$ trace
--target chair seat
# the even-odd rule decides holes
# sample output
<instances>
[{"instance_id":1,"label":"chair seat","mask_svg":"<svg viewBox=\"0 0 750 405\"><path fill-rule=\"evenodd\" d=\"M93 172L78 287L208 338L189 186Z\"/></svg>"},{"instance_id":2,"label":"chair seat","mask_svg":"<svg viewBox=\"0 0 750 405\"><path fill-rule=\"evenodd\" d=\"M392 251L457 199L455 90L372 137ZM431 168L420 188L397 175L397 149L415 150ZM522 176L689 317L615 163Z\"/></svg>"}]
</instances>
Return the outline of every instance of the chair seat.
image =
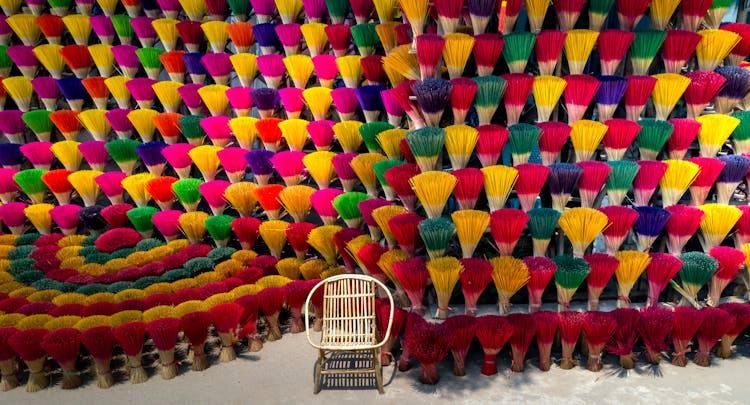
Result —
<instances>
[{"instance_id":1,"label":"chair seat","mask_svg":"<svg viewBox=\"0 0 750 405\"><path fill-rule=\"evenodd\" d=\"M378 343L374 333L357 334L351 333L346 334L338 333L323 333L321 339L320 346L327 350L344 350L363 349L374 348Z\"/></svg>"}]
</instances>

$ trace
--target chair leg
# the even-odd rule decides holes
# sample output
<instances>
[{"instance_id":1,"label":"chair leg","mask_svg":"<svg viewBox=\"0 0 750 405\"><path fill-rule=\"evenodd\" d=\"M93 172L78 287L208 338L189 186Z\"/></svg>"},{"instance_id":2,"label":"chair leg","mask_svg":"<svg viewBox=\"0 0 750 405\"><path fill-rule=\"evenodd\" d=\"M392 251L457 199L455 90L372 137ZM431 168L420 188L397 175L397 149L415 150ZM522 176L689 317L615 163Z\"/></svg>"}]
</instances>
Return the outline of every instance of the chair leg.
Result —
<instances>
[{"instance_id":1,"label":"chair leg","mask_svg":"<svg viewBox=\"0 0 750 405\"><path fill-rule=\"evenodd\" d=\"M315 364L314 377L314 394L318 394L321 390L322 370L322 365L324 358L324 354L323 350L319 350L319 356Z\"/></svg>"},{"instance_id":2,"label":"chair leg","mask_svg":"<svg viewBox=\"0 0 750 405\"><path fill-rule=\"evenodd\" d=\"M373 349L373 363L375 371L375 377L379 394L384 394L383 383L382 366L380 360L380 349Z\"/></svg>"}]
</instances>

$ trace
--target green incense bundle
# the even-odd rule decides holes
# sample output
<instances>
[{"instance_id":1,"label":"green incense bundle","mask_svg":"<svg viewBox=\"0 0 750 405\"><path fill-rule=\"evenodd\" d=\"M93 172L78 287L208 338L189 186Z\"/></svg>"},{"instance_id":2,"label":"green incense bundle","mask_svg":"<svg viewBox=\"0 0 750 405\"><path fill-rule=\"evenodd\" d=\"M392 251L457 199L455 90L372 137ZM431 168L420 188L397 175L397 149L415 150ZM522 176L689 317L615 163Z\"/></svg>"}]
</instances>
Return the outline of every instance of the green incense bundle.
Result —
<instances>
[{"instance_id":1,"label":"green incense bundle","mask_svg":"<svg viewBox=\"0 0 750 405\"><path fill-rule=\"evenodd\" d=\"M150 79L157 80L162 69L162 63L159 56L166 51L155 48L140 48L136 50L136 54Z\"/></svg>"},{"instance_id":2,"label":"green incense bundle","mask_svg":"<svg viewBox=\"0 0 750 405\"><path fill-rule=\"evenodd\" d=\"M154 207L146 206L144 207L139 207L128 210L126 214L135 229L145 237L148 238L152 235L154 227L152 219L153 215L160 210Z\"/></svg>"},{"instance_id":3,"label":"green incense bundle","mask_svg":"<svg viewBox=\"0 0 750 405\"><path fill-rule=\"evenodd\" d=\"M54 125L50 118L51 111L44 109L39 109L26 112L21 117L24 122L38 138L41 142L49 142L51 138L51 133L54 129Z\"/></svg>"},{"instance_id":4,"label":"green incense bundle","mask_svg":"<svg viewBox=\"0 0 750 405\"><path fill-rule=\"evenodd\" d=\"M611 170L606 182L605 187L610 205L621 205L629 190L636 175L640 167L636 162L619 160L606 163L610 165Z\"/></svg>"},{"instance_id":5,"label":"green incense bundle","mask_svg":"<svg viewBox=\"0 0 750 405\"><path fill-rule=\"evenodd\" d=\"M240 21L246 21L252 9L249 1L241 0L228 0L228 4L231 10L233 15Z\"/></svg>"},{"instance_id":6,"label":"green incense bundle","mask_svg":"<svg viewBox=\"0 0 750 405\"><path fill-rule=\"evenodd\" d=\"M363 124L359 128L359 132L369 152L374 153L383 153L379 143L377 140L377 136L382 132L387 130L394 129L394 126L386 122L378 121Z\"/></svg>"},{"instance_id":7,"label":"green incense bundle","mask_svg":"<svg viewBox=\"0 0 750 405\"><path fill-rule=\"evenodd\" d=\"M637 140L639 148L641 160L656 160L660 152L674 131L674 127L670 122L666 121L651 119L642 119L637 122L642 127L637 136Z\"/></svg>"},{"instance_id":8,"label":"green incense bundle","mask_svg":"<svg viewBox=\"0 0 750 405\"><path fill-rule=\"evenodd\" d=\"M228 215L210 216L205 222L206 229L217 247L222 247L226 246L232 234L231 222L236 218Z\"/></svg>"},{"instance_id":9,"label":"green incense bundle","mask_svg":"<svg viewBox=\"0 0 750 405\"><path fill-rule=\"evenodd\" d=\"M8 46L2 45L0 48L0 73L5 77L10 77L10 70L13 66L13 61L8 55L7 50Z\"/></svg>"},{"instance_id":10,"label":"green incense bundle","mask_svg":"<svg viewBox=\"0 0 750 405\"><path fill-rule=\"evenodd\" d=\"M431 259L442 257L447 249L452 239L456 229L454 224L450 219L443 217L433 218L423 220L418 226L420 236L424 243L428 254Z\"/></svg>"},{"instance_id":11,"label":"green incense bundle","mask_svg":"<svg viewBox=\"0 0 750 405\"><path fill-rule=\"evenodd\" d=\"M735 153L740 154L750 153L750 111L739 111L731 114L731 116L740 120L739 124L732 133L731 138L734 145Z\"/></svg>"},{"instance_id":12,"label":"green incense bundle","mask_svg":"<svg viewBox=\"0 0 750 405\"><path fill-rule=\"evenodd\" d=\"M478 86L474 101L475 106L479 120L479 125L485 125L490 124L493 117L500 103L507 85L507 81L501 77L497 76L482 76L473 78Z\"/></svg>"},{"instance_id":13,"label":"green incense bundle","mask_svg":"<svg viewBox=\"0 0 750 405\"><path fill-rule=\"evenodd\" d=\"M439 158L445 142L446 134L443 129L435 127L425 127L409 132L406 136L407 143L422 173L434 170L436 170Z\"/></svg>"},{"instance_id":14,"label":"green incense bundle","mask_svg":"<svg viewBox=\"0 0 750 405\"><path fill-rule=\"evenodd\" d=\"M325 0L326 6L330 16L333 24L342 23L349 13L350 9L350 5L349 1L345 0Z\"/></svg>"},{"instance_id":15,"label":"green incense bundle","mask_svg":"<svg viewBox=\"0 0 750 405\"><path fill-rule=\"evenodd\" d=\"M130 17L125 14L118 14L110 16L110 18L115 30L115 31L119 38L121 43L125 44L129 44L132 38L135 34L132 26L130 22Z\"/></svg>"},{"instance_id":16,"label":"green incense bundle","mask_svg":"<svg viewBox=\"0 0 750 405\"><path fill-rule=\"evenodd\" d=\"M503 47L502 54L508 66L511 73L524 73L528 61L535 44L536 38L536 34L526 31L516 31L504 36L505 43Z\"/></svg>"},{"instance_id":17,"label":"green incense bundle","mask_svg":"<svg viewBox=\"0 0 750 405\"><path fill-rule=\"evenodd\" d=\"M532 238L534 256L545 256L552 236L557 227L558 221L560 217L561 213L556 210L549 208L536 208L528 212L529 218L527 225Z\"/></svg>"},{"instance_id":18,"label":"green incense bundle","mask_svg":"<svg viewBox=\"0 0 750 405\"><path fill-rule=\"evenodd\" d=\"M647 75L650 67L654 59L666 37L666 31L652 30L643 30L635 33L634 39L629 49L629 55L632 63L634 75Z\"/></svg>"},{"instance_id":19,"label":"green incense bundle","mask_svg":"<svg viewBox=\"0 0 750 405\"><path fill-rule=\"evenodd\" d=\"M357 192L347 192L337 196L332 202L334 207L349 228L360 228L363 222L363 217L361 212L358 207L360 202L371 198L368 194Z\"/></svg>"},{"instance_id":20,"label":"green incense bundle","mask_svg":"<svg viewBox=\"0 0 750 405\"><path fill-rule=\"evenodd\" d=\"M678 290L684 296L680 305L687 305L696 300L699 291L711 278L718 267L718 263L713 257L701 252L687 252L680 255L679 257L683 265L678 273L681 283L682 292Z\"/></svg>"},{"instance_id":21,"label":"green incense bundle","mask_svg":"<svg viewBox=\"0 0 750 405\"><path fill-rule=\"evenodd\" d=\"M177 181L172 184L172 189L180 202L188 212L192 212L196 211L201 198L199 188L203 181L195 178L185 178Z\"/></svg>"},{"instance_id":22,"label":"green incense bundle","mask_svg":"<svg viewBox=\"0 0 750 405\"><path fill-rule=\"evenodd\" d=\"M358 49L361 56L365 57L375 53L375 49L380 42L380 39L375 28L378 24L374 23L368 23L366 24L358 24L351 27L351 33L354 44Z\"/></svg>"},{"instance_id":23,"label":"green incense bundle","mask_svg":"<svg viewBox=\"0 0 750 405\"><path fill-rule=\"evenodd\" d=\"M388 159L376 163L373 165L373 169L377 178L380 183L385 195L386 199L389 201L395 200L395 194L384 175L387 170L393 167L398 166L404 163L404 162L397 160L392 159Z\"/></svg>"},{"instance_id":24,"label":"green incense bundle","mask_svg":"<svg viewBox=\"0 0 750 405\"><path fill-rule=\"evenodd\" d=\"M201 145L206 134L200 123L202 119L206 118L205 116L197 115L184 115L177 120L183 135L187 138L188 142L194 145Z\"/></svg>"},{"instance_id":25,"label":"green incense bundle","mask_svg":"<svg viewBox=\"0 0 750 405\"><path fill-rule=\"evenodd\" d=\"M583 259L575 257L571 255L561 255L551 259L557 265L557 269L554 275L554 278L558 294L558 311L567 311L570 307L570 302L576 291L584 281L590 272L590 268L587 262Z\"/></svg>"},{"instance_id":26,"label":"green incense bundle","mask_svg":"<svg viewBox=\"0 0 750 405\"><path fill-rule=\"evenodd\" d=\"M718 29L722 20L724 16L734 2L734 0L714 0L711 5L705 17L704 21L706 26L710 29Z\"/></svg>"},{"instance_id":27,"label":"green incense bundle","mask_svg":"<svg viewBox=\"0 0 750 405\"><path fill-rule=\"evenodd\" d=\"M39 169L28 169L20 171L13 176L13 180L20 186L23 193L27 195L32 202L36 204L40 204L44 202L44 197L48 190L48 188L42 179L42 175L47 172L47 170Z\"/></svg>"},{"instance_id":28,"label":"green incense bundle","mask_svg":"<svg viewBox=\"0 0 750 405\"><path fill-rule=\"evenodd\" d=\"M132 174L138 159L137 147L142 143L132 139L117 139L107 142L105 147L110 156L117 164L123 172L129 175Z\"/></svg>"},{"instance_id":29,"label":"green incense bundle","mask_svg":"<svg viewBox=\"0 0 750 405\"><path fill-rule=\"evenodd\" d=\"M541 135L541 129L537 126L525 123L520 123L509 126L508 128L509 132L508 144L512 155L513 165L516 166L522 164L528 163L529 158L533 149L538 145L538 141Z\"/></svg>"},{"instance_id":30,"label":"green incense bundle","mask_svg":"<svg viewBox=\"0 0 750 405\"><path fill-rule=\"evenodd\" d=\"M591 0L589 3L589 29L596 31L601 31L602 28L610 11L614 4L615 0Z\"/></svg>"},{"instance_id":31,"label":"green incense bundle","mask_svg":"<svg viewBox=\"0 0 750 405\"><path fill-rule=\"evenodd\" d=\"M72 0L48 0L48 4L50 5L50 8L55 9L68 10L70 7Z\"/></svg>"}]
</instances>

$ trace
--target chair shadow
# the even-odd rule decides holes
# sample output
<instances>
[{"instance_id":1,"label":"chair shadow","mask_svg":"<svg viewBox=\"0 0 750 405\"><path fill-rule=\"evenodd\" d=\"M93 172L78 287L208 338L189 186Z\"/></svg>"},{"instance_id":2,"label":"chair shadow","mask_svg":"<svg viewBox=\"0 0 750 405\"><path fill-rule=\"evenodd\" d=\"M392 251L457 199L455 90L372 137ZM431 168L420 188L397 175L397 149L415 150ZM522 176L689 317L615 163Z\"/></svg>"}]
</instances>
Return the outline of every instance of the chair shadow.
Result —
<instances>
[{"instance_id":1,"label":"chair shadow","mask_svg":"<svg viewBox=\"0 0 750 405\"><path fill-rule=\"evenodd\" d=\"M321 377L321 390L377 390L377 383L374 374L358 372L357 369L368 369L373 367L372 360L370 353L345 352L335 352L328 355L324 363L324 370L331 371L353 370L351 373L343 374L323 374ZM396 369L395 364L391 366L383 367L384 380L383 381L384 387L389 385L395 379ZM386 370L390 368L393 370L389 378L386 380Z\"/></svg>"}]
</instances>

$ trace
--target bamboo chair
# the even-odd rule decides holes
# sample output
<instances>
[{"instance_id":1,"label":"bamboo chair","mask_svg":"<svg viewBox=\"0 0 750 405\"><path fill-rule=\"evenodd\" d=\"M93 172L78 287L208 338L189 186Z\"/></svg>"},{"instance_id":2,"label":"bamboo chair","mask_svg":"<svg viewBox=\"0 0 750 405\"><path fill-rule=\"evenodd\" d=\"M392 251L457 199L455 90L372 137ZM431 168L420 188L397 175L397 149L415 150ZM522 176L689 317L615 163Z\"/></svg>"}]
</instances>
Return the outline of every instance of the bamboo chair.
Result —
<instances>
[{"instance_id":1,"label":"bamboo chair","mask_svg":"<svg viewBox=\"0 0 750 405\"><path fill-rule=\"evenodd\" d=\"M393 320L393 298L387 287L381 282L370 276L353 274L345 274L327 278L316 285L310 292L306 300L305 309L306 334L308 341L320 353L315 364L314 383L314 394L320 393L322 375L347 374L374 374L379 393L383 394L382 367L380 361L381 349L390 333ZM311 298L318 288L324 288L323 319L321 339L317 344L310 336L309 310ZM371 356L371 367L350 369L332 369L327 366L333 354L342 352L359 353ZM385 291L389 300L390 308L387 330L380 334L382 340L378 340L375 299L378 287Z\"/></svg>"}]
</instances>

